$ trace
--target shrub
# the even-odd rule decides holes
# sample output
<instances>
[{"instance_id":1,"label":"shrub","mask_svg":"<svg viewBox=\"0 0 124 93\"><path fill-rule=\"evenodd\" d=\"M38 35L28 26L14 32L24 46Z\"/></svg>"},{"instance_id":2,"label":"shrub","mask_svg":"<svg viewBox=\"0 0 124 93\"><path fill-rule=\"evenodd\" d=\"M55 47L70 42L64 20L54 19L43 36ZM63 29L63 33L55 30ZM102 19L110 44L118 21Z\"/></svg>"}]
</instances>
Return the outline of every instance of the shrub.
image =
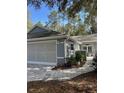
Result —
<instances>
[{"instance_id":1,"label":"shrub","mask_svg":"<svg viewBox=\"0 0 124 93\"><path fill-rule=\"evenodd\" d=\"M84 62L85 60L86 62L86 52L84 51L76 51L75 54L75 56L72 56L68 58L66 58L67 62L65 66L67 67L71 67L73 65L77 65L79 61L82 65Z\"/></svg>"},{"instance_id":2,"label":"shrub","mask_svg":"<svg viewBox=\"0 0 124 93\"><path fill-rule=\"evenodd\" d=\"M81 51L83 61L86 61L86 51Z\"/></svg>"},{"instance_id":3,"label":"shrub","mask_svg":"<svg viewBox=\"0 0 124 93\"><path fill-rule=\"evenodd\" d=\"M75 58L76 57L72 56L68 58L67 59L67 64L69 65L73 65L77 63Z\"/></svg>"},{"instance_id":4,"label":"shrub","mask_svg":"<svg viewBox=\"0 0 124 93\"><path fill-rule=\"evenodd\" d=\"M75 54L75 58L77 62L81 62L81 61L83 57L81 51L76 51Z\"/></svg>"}]
</instances>

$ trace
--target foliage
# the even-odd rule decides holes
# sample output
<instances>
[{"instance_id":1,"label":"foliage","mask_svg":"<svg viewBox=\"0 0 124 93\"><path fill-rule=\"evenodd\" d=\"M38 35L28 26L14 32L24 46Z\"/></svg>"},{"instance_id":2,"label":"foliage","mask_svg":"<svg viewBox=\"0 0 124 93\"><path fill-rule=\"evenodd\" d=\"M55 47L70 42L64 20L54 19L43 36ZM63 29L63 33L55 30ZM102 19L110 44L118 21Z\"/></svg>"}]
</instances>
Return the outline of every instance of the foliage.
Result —
<instances>
[{"instance_id":1,"label":"foliage","mask_svg":"<svg viewBox=\"0 0 124 93\"><path fill-rule=\"evenodd\" d=\"M55 10L53 10L53 12L52 10L48 16L48 23L47 27L53 30L58 31L62 33L63 33L67 32L65 30L64 20L65 22L65 17L66 17L64 13L59 12Z\"/></svg>"},{"instance_id":2,"label":"foliage","mask_svg":"<svg viewBox=\"0 0 124 93\"><path fill-rule=\"evenodd\" d=\"M27 0L27 4L30 5L32 5L37 9L41 8L43 3L47 5L48 7L53 8L55 6L59 7L58 8L58 11L61 12L67 13L65 14L70 18L75 18L76 16L76 14L80 13L82 11L86 14L85 21L84 21L86 25L87 28L91 28L89 27L93 28L90 30L94 32L92 33L96 33L97 31L96 19L97 13L97 0Z\"/></svg>"},{"instance_id":3,"label":"foliage","mask_svg":"<svg viewBox=\"0 0 124 93\"><path fill-rule=\"evenodd\" d=\"M71 66L71 65L75 65L77 62L74 56L70 56L72 57L67 58L67 64Z\"/></svg>"},{"instance_id":4,"label":"foliage","mask_svg":"<svg viewBox=\"0 0 124 93\"><path fill-rule=\"evenodd\" d=\"M97 10L96 12L97 6L97 0L27 0L27 5L33 5L34 7L38 9L38 8L42 8L41 7L44 2L47 6L51 7L58 6L58 10L60 11L64 11L67 10L70 17L74 17L76 13L81 12L79 11L85 10L87 12L92 13L92 15L96 15Z\"/></svg>"},{"instance_id":5,"label":"foliage","mask_svg":"<svg viewBox=\"0 0 124 93\"><path fill-rule=\"evenodd\" d=\"M57 10L56 12L55 10L51 12L48 16L49 21L48 24L49 22L48 26L50 29L55 30L57 31L58 29L59 24L58 21L59 17L58 19L58 15Z\"/></svg>"},{"instance_id":6,"label":"foliage","mask_svg":"<svg viewBox=\"0 0 124 93\"><path fill-rule=\"evenodd\" d=\"M69 35L73 36L78 35L83 35L84 32L86 32L85 29L83 21L80 15L78 14L74 17L76 18L71 18L67 19L70 21L68 22L72 25L70 25L71 27L71 29L70 28L69 26L68 28L70 29L69 31Z\"/></svg>"},{"instance_id":7,"label":"foliage","mask_svg":"<svg viewBox=\"0 0 124 93\"><path fill-rule=\"evenodd\" d=\"M75 56L76 61L78 62L82 60L82 55L81 51L76 51Z\"/></svg>"},{"instance_id":8,"label":"foliage","mask_svg":"<svg viewBox=\"0 0 124 93\"><path fill-rule=\"evenodd\" d=\"M31 21L29 20L27 20L27 31L29 31L32 27L33 25Z\"/></svg>"},{"instance_id":9,"label":"foliage","mask_svg":"<svg viewBox=\"0 0 124 93\"><path fill-rule=\"evenodd\" d=\"M81 51L82 55L83 61L86 61L86 51Z\"/></svg>"},{"instance_id":10,"label":"foliage","mask_svg":"<svg viewBox=\"0 0 124 93\"><path fill-rule=\"evenodd\" d=\"M27 11L27 32L32 28L33 24L30 17L31 15L29 11Z\"/></svg>"},{"instance_id":11,"label":"foliage","mask_svg":"<svg viewBox=\"0 0 124 93\"><path fill-rule=\"evenodd\" d=\"M76 15L76 17L75 18L71 18L67 17L67 15L60 12L58 12L54 10L55 11L51 11L51 12L48 16L49 20L48 18L48 24L46 26L51 29L57 31L58 31L65 34L73 36L78 35L82 35L88 32L85 31L85 28L80 16L81 15ZM65 24L65 19L67 19L67 21Z\"/></svg>"},{"instance_id":12,"label":"foliage","mask_svg":"<svg viewBox=\"0 0 124 93\"><path fill-rule=\"evenodd\" d=\"M86 53L82 51L76 51L75 54L75 56L70 56L72 57L67 58L67 65L69 66L73 65L77 65L78 62L81 62L86 61Z\"/></svg>"},{"instance_id":13,"label":"foliage","mask_svg":"<svg viewBox=\"0 0 124 93\"><path fill-rule=\"evenodd\" d=\"M83 61L86 61L86 52L84 51L76 51L75 56L76 61L81 61L79 62Z\"/></svg>"}]
</instances>

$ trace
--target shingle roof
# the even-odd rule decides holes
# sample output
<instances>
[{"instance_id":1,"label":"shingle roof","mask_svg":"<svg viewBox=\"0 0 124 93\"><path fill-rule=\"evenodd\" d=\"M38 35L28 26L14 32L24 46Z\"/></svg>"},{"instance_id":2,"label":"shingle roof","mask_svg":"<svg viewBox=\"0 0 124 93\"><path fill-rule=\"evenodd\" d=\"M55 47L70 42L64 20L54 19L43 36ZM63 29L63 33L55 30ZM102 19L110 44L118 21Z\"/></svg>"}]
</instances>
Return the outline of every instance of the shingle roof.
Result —
<instances>
[{"instance_id":1,"label":"shingle roof","mask_svg":"<svg viewBox=\"0 0 124 93\"><path fill-rule=\"evenodd\" d=\"M28 32L27 37L28 39L33 38L38 38L42 37L55 36L62 34L61 33L56 31L50 30L38 25L36 25Z\"/></svg>"},{"instance_id":2,"label":"shingle roof","mask_svg":"<svg viewBox=\"0 0 124 93\"><path fill-rule=\"evenodd\" d=\"M97 41L97 34L90 34L92 35L88 35L76 36L72 36L73 39L77 41L82 42L89 41L87 42L93 41Z\"/></svg>"}]
</instances>

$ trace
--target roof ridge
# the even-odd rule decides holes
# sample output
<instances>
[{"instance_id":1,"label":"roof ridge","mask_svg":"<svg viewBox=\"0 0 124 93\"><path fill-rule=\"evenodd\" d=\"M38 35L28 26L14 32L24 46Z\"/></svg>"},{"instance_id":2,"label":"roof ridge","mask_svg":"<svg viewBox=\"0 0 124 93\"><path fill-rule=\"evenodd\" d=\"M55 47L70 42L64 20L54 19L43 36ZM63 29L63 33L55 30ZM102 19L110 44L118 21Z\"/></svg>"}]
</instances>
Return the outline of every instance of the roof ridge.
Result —
<instances>
[{"instance_id":1,"label":"roof ridge","mask_svg":"<svg viewBox=\"0 0 124 93\"><path fill-rule=\"evenodd\" d=\"M35 27L39 27L45 30L51 31L58 32L61 34L61 32L53 30L50 29L46 27L46 29L44 25L43 27L39 22L34 25L32 27L29 31L28 33L30 33Z\"/></svg>"}]
</instances>

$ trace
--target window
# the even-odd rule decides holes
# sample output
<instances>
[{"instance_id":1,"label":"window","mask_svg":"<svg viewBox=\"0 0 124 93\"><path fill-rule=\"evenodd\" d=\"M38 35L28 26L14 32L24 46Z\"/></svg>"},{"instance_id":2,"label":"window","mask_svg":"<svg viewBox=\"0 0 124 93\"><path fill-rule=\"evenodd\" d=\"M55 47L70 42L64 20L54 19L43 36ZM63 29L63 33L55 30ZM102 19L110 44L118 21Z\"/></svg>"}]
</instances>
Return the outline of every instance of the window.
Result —
<instances>
[{"instance_id":1,"label":"window","mask_svg":"<svg viewBox=\"0 0 124 93\"><path fill-rule=\"evenodd\" d=\"M85 45L87 46L83 46L83 51L86 51L88 53L92 53L92 46L90 45Z\"/></svg>"},{"instance_id":2,"label":"window","mask_svg":"<svg viewBox=\"0 0 124 93\"><path fill-rule=\"evenodd\" d=\"M74 46L75 45L71 44L71 50L74 50Z\"/></svg>"},{"instance_id":3,"label":"window","mask_svg":"<svg viewBox=\"0 0 124 93\"><path fill-rule=\"evenodd\" d=\"M92 53L92 46L88 46L88 53Z\"/></svg>"},{"instance_id":4,"label":"window","mask_svg":"<svg viewBox=\"0 0 124 93\"><path fill-rule=\"evenodd\" d=\"M87 46L83 46L83 51L87 51Z\"/></svg>"}]
</instances>

